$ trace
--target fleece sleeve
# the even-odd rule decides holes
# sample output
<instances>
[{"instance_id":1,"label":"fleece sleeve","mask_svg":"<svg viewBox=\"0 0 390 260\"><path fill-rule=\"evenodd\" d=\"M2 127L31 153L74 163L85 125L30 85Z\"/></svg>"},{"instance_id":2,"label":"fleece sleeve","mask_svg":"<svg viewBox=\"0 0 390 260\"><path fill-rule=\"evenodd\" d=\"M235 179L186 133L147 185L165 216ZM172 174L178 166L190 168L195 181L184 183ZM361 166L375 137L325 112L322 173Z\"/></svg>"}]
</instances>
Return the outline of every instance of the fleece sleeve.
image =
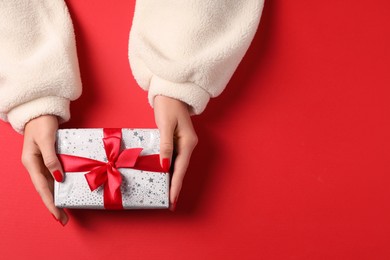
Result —
<instances>
[{"instance_id":1,"label":"fleece sleeve","mask_svg":"<svg viewBox=\"0 0 390 260\"><path fill-rule=\"evenodd\" d=\"M193 114L199 114L204 110L210 98L218 96L224 89L247 50L256 32L262 12L264 1L259 0L137 0L136 4L132 27L129 39L129 61L134 76L138 84L148 92L149 103L153 106L153 100L156 95L162 95L181 100L190 106Z\"/></svg>"},{"instance_id":2,"label":"fleece sleeve","mask_svg":"<svg viewBox=\"0 0 390 260\"><path fill-rule=\"evenodd\" d=\"M0 119L10 123L16 131L22 133L25 125L28 121L41 115L49 114L58 116L61 122L68 120L70 116L69 107L70 101L79 97L81 93L81 82L75 44L75 38L72 23L66 6L63 0L0 0Z\"/></svg>"}]
</instances>

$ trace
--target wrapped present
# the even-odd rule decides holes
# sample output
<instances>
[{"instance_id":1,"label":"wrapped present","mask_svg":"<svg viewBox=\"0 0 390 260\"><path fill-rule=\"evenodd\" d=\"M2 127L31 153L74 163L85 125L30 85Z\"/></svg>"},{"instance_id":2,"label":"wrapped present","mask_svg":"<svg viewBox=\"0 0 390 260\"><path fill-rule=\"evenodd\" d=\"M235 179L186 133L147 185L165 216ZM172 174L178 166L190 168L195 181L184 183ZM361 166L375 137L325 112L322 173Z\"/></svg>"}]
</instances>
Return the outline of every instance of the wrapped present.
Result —
<instances>
[{"instance_id":1,"label":"wrapped present","mask_svg":"<svg viewBox=\"0 0 390 260\"><path fill-rule=\"evenodd\" d=\"M55 206L62 208L118 209L169 208L169 174L161 168L159 157L159 131L155 129L129 129L105 128L103 129L62 129L57 131L57 153L65 172L65 177L62 183L55 182L54 191Z\"/></svg>"}]
</instances>

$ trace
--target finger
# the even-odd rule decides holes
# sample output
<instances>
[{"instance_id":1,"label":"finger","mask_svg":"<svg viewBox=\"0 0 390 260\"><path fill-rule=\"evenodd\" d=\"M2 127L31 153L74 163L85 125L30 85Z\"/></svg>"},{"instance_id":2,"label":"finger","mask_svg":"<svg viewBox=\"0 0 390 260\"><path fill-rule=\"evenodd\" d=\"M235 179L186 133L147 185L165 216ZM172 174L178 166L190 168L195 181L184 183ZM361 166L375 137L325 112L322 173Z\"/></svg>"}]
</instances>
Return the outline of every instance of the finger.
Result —
<instances>
[{"instance_id":1,"label":"finger","mask_svg":"<svg viewBox=\"0 0 390 260\"><path fill-rule=\"evenodd\" d=\"M164 124L161 126L159 126L160 136L160 163L165 172L169 172L171 162L172 158L174 144L173 143L173 138L174 134L175 126L174 124Z\"/></svg>"},{"instance_id":2,"label":"finger","mask_svg":"<svg viewBox=\"0 0 390 260\"><path fill-rule=\"evenodd\" d=\"M47 209L51 212L55 219L57 219L64 227L68 221L68 217L64 210L62 209L57 208L54 204L53 194L51 188L50 190L49 184L46 178L40 173L35 173L33 172L30 176L35 187L43 202Z\"/></svg>"},{"instance_id":3,"label":"finger","mask_svg":"<svg viewBox=\"0 0 390 260\"><path fill-rule=\"evenodd\" d=\"M64 226L68 221L68 217L63 209L58 209L54 204L53 193L52 188L49 184L49 181L52 181L50 176L42 162L42 158L38 155L34 154L24 154L23 157L23 163L25 167L29 173L31 179L34 186L41 198L44 204L51 214ZM49 179L48 181L48 177L49 175Z\"/></svg>"},{"instance_id":4,"label":"finger","mask_svg":"<svg viewBox=\"0 0 390 260\"><path fill-rule=\"evenodd\" d=\"M190 137L188 138L179 139L178 142L177 156L175 160L173 176L172 176L170 192L170 210L173 211L175 210L178 199L182 186L183 182L190 160L193 151L197 143L197 137Z\"/></svg>"},{"instance_id":5,"label":"finger","mask_svg":"<svg viewBox=\"0 0 390 260\"><path fill-rule=\"evenodd\" d=\"M45 165L52 175L54 179L58 182L62 182L64 180L64 176L63 172L62 167L58 159L55 149L55 137L50 137L52 138L47 138L43 140L36 144L40 147L39 148Z\"/></svg>"}]
</instances>

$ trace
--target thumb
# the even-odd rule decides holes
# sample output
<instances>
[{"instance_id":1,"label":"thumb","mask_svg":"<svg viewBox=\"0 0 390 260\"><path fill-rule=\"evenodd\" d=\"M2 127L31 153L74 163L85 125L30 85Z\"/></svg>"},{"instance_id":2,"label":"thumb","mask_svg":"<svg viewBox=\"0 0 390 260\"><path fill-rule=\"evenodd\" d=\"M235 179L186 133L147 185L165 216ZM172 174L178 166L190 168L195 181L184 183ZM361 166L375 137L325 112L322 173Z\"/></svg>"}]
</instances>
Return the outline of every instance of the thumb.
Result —
<instances>
[{"instance_id":1,"label":"thumb","mask_svg":"<svg viewBox=\"0 0 390 260\"><path fill-rule=\"evenodd\" d=\"M55 140L50 140L46 139L44 143L38 145L41 151L42 157L45 165L52 175L54 179L58 182L62 182L64 178L62 167L60 162L55 151Z\"/></svg>"},{"instance_id":2,"label":"thumb","mask_svg":"<svg viewBox=\"0 0 390 260\"><path fill-rule=\"evenodd\" d=\"M164 127L160 127L159 129L160 133L160 163L162 167L165 172L169 172L173 151L173 147L174 147L173 143L174 127L167 125L164 124Z\"/></svg>"}]
</instances>

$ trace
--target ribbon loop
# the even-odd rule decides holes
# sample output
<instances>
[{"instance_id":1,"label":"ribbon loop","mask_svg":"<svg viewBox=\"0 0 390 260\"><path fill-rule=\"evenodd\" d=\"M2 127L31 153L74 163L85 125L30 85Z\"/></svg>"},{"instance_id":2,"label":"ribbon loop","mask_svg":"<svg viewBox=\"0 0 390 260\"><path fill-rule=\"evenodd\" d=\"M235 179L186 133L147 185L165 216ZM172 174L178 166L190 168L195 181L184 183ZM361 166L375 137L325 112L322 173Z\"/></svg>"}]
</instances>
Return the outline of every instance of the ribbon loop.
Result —
<instances>
[{"instance_id":1,"label":"ribbon loop","mask_svg":"<svg viewBox=\"0 0 390 260\"><path fill-rule=\"evenodd\" d=\"M88 173L84 175L86 179L91 191L93 191L95 190L99 187L103 185L107 182L106 166L103 166L96 168Z\"/></svg>"}]
</instances>

